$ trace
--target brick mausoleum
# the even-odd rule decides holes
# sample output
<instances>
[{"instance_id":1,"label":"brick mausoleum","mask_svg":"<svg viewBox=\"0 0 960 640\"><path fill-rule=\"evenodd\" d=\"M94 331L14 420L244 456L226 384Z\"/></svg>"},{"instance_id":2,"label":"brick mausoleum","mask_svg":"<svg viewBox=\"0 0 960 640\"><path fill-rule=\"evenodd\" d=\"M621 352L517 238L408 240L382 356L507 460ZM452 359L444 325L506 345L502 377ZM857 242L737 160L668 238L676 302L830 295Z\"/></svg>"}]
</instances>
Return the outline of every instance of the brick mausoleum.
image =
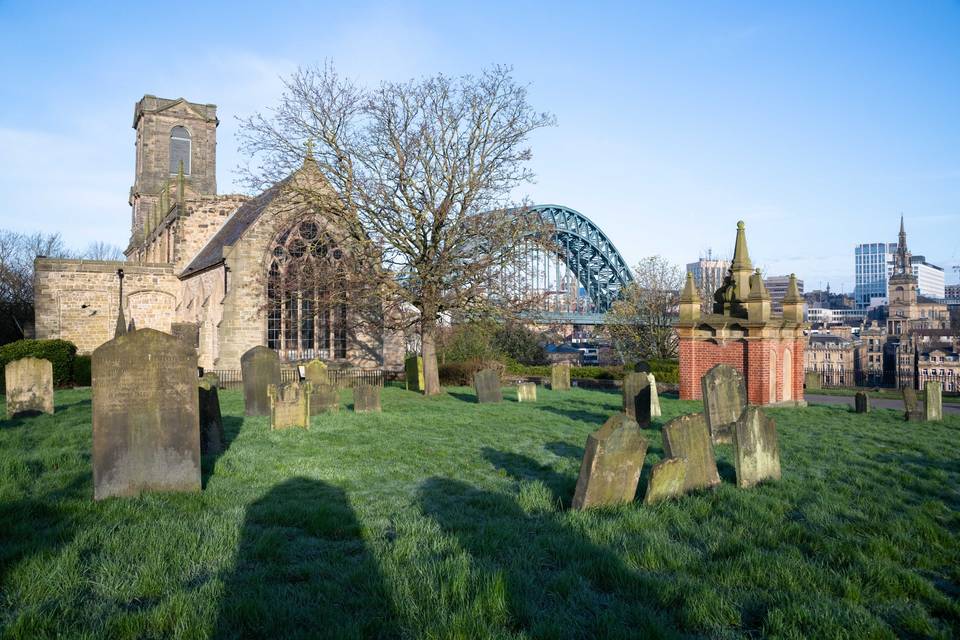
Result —
<instances>
[{"instance_id":1,"label":"brick mausoleum","mask_svg":"<svg viewBox=\"0 0 960 640\"><path fill-rule=\"evenodd\" d=\"M715 292L712 313L703 313L692 275L688 273L686 283L680 299L680 316L677 326L679 341L680 399L701 399L701 377L716 364L728 364L742 373L746 384L748 400L751 404L803 405L804 355L807 339L804 333L804 302L798 291L795 275L791 275L781 315L773 315L771 308L771 298L766 289L759 268L754 272L747 250L744 222L738 223L734 255L731 266L722 286Z\"/></svg>"}]
</instances>

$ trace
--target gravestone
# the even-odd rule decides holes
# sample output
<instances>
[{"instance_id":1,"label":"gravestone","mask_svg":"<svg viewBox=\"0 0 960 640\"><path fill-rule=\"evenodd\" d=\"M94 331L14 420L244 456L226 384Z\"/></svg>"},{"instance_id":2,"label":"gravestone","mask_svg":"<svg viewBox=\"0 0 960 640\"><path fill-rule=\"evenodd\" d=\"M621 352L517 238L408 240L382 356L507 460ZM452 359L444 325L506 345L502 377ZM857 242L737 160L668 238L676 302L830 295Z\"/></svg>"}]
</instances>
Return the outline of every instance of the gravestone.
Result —
<instances>
[{"instance_id":1,"label":"gravestone","mask_svg":"<svg viewBox=\"0 0 960 640\"><path fill-rule=\"evenodd\" d=\"M624 413L618 413L610 418L601 428L588 436L581 467L572 504L572 509L585 509L590 507L633 502L648 444L636 422Z\"/></svg>"},{"instance_id":2,"label":"gravestone","mask_svg":"<svg viewBox=\"0 0 960 640\"><path fill-rule=\"evenodd\" d=\"M53 378L52 363L45 359L26 357L8 363L5 368L6 416L12 418L19 414L39 413L54 414Z\"/></svg>"},{"instance_id":3,"label":"gravestone","mask_svg":"<svg viewBox=\"0 0 960 640\"><path fill-rule=\"evenodd\" d=\"M622 410L642 427L650 426L651 402L651 392L648 374L632 372L626 375L623 381L622 392Z\"/></svg>"},{"instance_id":4,"label":"gravestone","mask_svg":"<svg viewBox=\"0 0 960 640\"><path fill-rule=\"evenodd\" d=\"M943 419L942 400L942 387L940 381L927 381L924 386L925 391L924 414L925 421L939 421Z\"/></svg>"},{"instance_id":5,"label":"gravestone","mask_svg":"<svg viewBox=\"0 0 960 640\"><path fill-rule=\"evenodd\" d=\"M189 347L195 349L199 347L199 324L195 323L176 323L171 323L171 328L170 333L184 342Z\"/></svg>"},{"instance_id":6,"label":"gravestone","mask_svg":"<svg viewBox=\"0 0 960 640\"><path fill-rule=\"evenodd\" d=\"M570 376L571 370L570 362L554 363L551 368L551 390L570 390L571 386L571 380Z\"/></svg>"},{"instance_id":7,"label":"gravestone","mask_svg":"<svg viewBox=\"0 0 960 640\"><path fill-rule=\"evenodd\" d=\"M923 421L924 417L924 411L919 405L916 391L911 387L903 387L902 394L905 412L904 419L908 421Z\"/></svg>"},{"instance_id":8,"label":"gravestone","mask_svg":"<svg viewBox=\"0 0 960 640\"><path fill-rule=\"evenodd\" d=\"M658 393L656 381L654 374L649 373L647 374L650 388L650 396L651 400L650 405L650 412L651 418L656 417L661 417L662 413Z\"/></svg>"},{"instance_id":9,"label":"gravestone","mask_svg":"<svg viewBox=\"0 0 960 640\"><path fill-rule=\"evenodd\" d=\"M310 406L311 384L307 382L295 382L291 381L277 385L272 384L268 386L267 392L270 403L271 430L277 430L295 427L309 429L310 423Z\"/></svg>"},{"instance_id":10,"label":"gravestone","mask_svg":"<svg viewBox=\"0 0 960 640\"><path fill-rule=\"evenodd\" d=\"M738 420L735 427L734 434L735 467L738 486L742 488L750 487L764 480L780 480L781 471L775 420L766 416L761 408L754 406L748 406Z\"/></svg>"},{"instance_id":11,"label":"gravestone","mask_svg":"<svg viewBox=\"0 0 960 640\"><path fill-rule=\"evenodd\" d=\"M245 416L263 416L271 414L271 402L266 392L269 385L281 385L281 378L279 357L274 351L263 346L256 346L244 353L241 358L241 372L243 383L245 407Z\"/></svg>"},{"instance_id":12,"label":"gravestone","mask_svg":"<svg viewBox=\"0 0 960 640\"><path fill-rule=\"evenodd\" d=\"M422 392L425 388L423 358L420 356L409 356L405 361L405 377L407 390Z\"/></svg>"},{"instance_id":13,"label":"gravestone","mask_svg":"<svg viewBox=\"0 0 960 640\"><path fill-rule=\"evenodd\" d=\"M711 368L701 379L701 387L705 414L708 430L714 443L731 443L734 425L747 404L746 388L743 377L738 370L728 365L718 364Z\"/></svg>"},{"instance_id":14,"label":"gravestone","mask_svg":"<svg viewBox=\"0 0 960 640\"><path fill-rule=\"evenodd\" d=\"M518 402L536 402L537 398L537 387L535 383L531 382L526 382L517 384L517 392Z\"/></svg>"},{"instance_id":15,"label":"gravestone","mask_svg":"<svg viewBox=\"0 0 960 640\"><path fill-rule=\"evenodd\" d=\"M721 484L717 468L712 440L709 434L704 413L696 413L678 417L670 421L662 430L664 452L668 458L687 458L688 466L684 488L684 492L711 487Z\"/></svg>"},{"instance_id":16,"label":"gravestone","mask_svg":"<svg viewBox=\"0 0 960 640\"><path fill-rule=\"evenodd\" d=\"M866 392L860 391L855 394L855 413L868 413L870 409L869 404L869 397Z\"/></svg>"},{"instance_id":17,"label":"gravestone","mask_svg":"<svg viewBox=\"0 0 960 640\"><path fill-rule=\"evenodd\" d=\"M200 491L200 437L196 368L197 352L174 336L151 329L141 329L120 336L100 346L92 356L93 452L94 498L98 500L113 496L132 496L144 491Z\"/></svg>"},{"instance_id":18,"label":"gravestone","mask_svg":"<svg viewBox=\"0 0 960 640\"><path fill-rule=\"evenodd\" d=\"M335 385L331 384L327 365L318 359L314 359L303 366L303 376L305 381L311 383L310 414L314 416L327 412L339 411L339 392Z\"/></svg>"},{"instance_id":19,"label":"gravestone","mask_svg":"<svg viewBox=\"0 0 960 640\"><path fill-rule=\"evenodd\" d=\"M685 458L668 458L658 463L652 467L644 500L644 504L650 505L663 500L678 497L684 494L688 462Z\"/></svg>"},{"instance_id":20,"label":"gravestone","mask_svg":"<svg viewBox=\"0 0 960 640\"><path fill-rule=\"evenodd\" d=\"M367 412L381 412L381 390L379 386L367 384L357 384L353 388L354 411L358 413Z\"/></svg>"},{"instance_id":21,"label":"gravestone","mask_svg":"<svg viewBox=\"0 0 960 640\"><path fill-rule=\"evenodd\" d=\"M496 403L501 402L502 398L501 384L498 372L494 369L484 369L474 373L474 385L478 403Z\"/></svg>"},{"instance_id":22,"label":"gravestone","mask_svg":"<svg viewBox=\"0 0 960 640\"><path fill-rule=\"evenodd\" d=\"M329 373L327 365L318 359L313 359L303 366L303 379L308 382L314 385L329 384Z\"/></svg>"},{"instance_id":23,"label":"gravestone","mask_svg":"<svg viewBox=\"0 0 960 640\"><path fill-rule=\"evenodd\" d=\"M224 435L221 411L218 394L218 377L213 374L208 374L198 380L198 396L200 439L200 447L201 455L221 454L224 450Z\"/></svg>"},{"instance_id":24,"label":"gravestone","mask_svg":"<svg viewBox=\"0 0 960 640\"><path fill-rule=\"evenodd\" d=\"M818 390L822 389L822 378L821 373L809 371L805 373L804 380L804 385L806 390Z\"/></svg>"}]
</instances>

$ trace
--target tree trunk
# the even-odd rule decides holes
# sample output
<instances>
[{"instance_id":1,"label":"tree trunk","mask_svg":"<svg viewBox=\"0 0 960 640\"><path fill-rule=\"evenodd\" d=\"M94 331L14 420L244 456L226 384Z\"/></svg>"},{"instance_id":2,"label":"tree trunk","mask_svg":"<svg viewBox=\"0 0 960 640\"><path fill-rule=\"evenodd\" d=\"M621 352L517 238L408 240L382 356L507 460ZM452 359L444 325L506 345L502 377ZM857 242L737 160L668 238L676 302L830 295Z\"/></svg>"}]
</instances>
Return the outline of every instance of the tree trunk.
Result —
<instances>
[{"instance_id":1,"label":"tree trunk","mask_svg":"<svg viewBox=\"0 0 960 640\"><path fill-rule=\"evenodd\" d=\"M440 385L436 347L436 321L433 314L421 313L421 330L422 352L424 372L424 396L438 395L443 392Z\"/></svg>"}]
</instances>

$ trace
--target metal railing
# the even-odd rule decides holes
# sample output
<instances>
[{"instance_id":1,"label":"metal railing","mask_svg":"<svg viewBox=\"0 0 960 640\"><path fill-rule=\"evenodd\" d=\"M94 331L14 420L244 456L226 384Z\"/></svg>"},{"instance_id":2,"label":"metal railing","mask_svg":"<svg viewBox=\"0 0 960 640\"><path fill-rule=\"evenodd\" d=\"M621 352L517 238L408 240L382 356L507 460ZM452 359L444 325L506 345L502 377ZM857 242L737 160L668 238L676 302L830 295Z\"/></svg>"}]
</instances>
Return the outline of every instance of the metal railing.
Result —
<instances>
[{"instance_id":1,"label":"metal railing","mask_svg":"<svg viewBox=\"0 0 960 640\"><path fill-rule=\"evenodd\" d=\"M382 387L386 378L385 371L381 369L362 369L353 368L349 369L328 369L328 376L332 384L338 388L351 388L359 384L367 384ZM229 369L209 369L204 372L218 375L221 389L242 389L243 384L241 370ZM299 379L298 369L291 367L281 367L281 382L295 381Z\"/></svg>"}]
</instances>

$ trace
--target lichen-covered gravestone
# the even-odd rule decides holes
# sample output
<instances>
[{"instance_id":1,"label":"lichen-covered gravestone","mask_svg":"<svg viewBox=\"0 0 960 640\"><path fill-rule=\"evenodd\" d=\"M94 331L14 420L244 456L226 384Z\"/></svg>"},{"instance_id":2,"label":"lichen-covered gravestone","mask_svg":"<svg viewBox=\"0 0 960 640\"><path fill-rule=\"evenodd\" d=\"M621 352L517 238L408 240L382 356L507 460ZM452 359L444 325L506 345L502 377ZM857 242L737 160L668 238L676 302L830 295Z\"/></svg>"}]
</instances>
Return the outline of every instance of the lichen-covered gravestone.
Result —
<instances>
[{"instance_id":1,"label":"lichen-covered gravestone","mask_svg":"<svg viewBox=\"0 0 960 640\"><path fill-rule=\"evenodd\" d=\"M764 480L780 480L781 470L775 421L767 416L761 408L754 406L748 406L738 420L735 427L734 434L735 467L738 486L742 488L750 487Z\"/></svg>"},{"instance_id":2,"label":"lichen-covered gravestone","mask_svg":"<svg viewBox=\"0 0 960 640\"><path fill-rule=\"evenodd\" d=\"M243 381L245 408L245 416L265 416L271 414L271 403L266 391L269 385L280 386L281 378L279 357L274 351L263 346L255 346L241 356L241 373Z\"/></svg>"},{"instance_id":3,"label":"lichen-covered gravestone","mask_svg":"<svg viewBox=\"0 0 960 640\"><path fill-rule=\"evenodd\" d=\"M805 372L804 385L807 390L818 390L822 389L822 377L820 372Z\"/></svg>"},{"instance_id":4,"label":"lichen-covered gravestone","mask_svg":"<svg viewBox=\"0 0 960 640\"><path fill-rule=\"evenodd\" d=\"M484 369L474 373L474 385L478 403L496 403L501 402L502 398L501 384L499 374L495 369Z\"/></svg>"},{"instance_id":5,"label":"lichen-covered gravestone","mask_svg":"<svg viewBox=\"0 0 960 640\"><path fill-rule=\"evenodd\" d=\"M942 387L940 381L927 381L924 386L925 391L924 414L925 421L938 421L942 420Z\"/></svg>"},{"instance_id":6,"label":"lichen-covered gravestone","mask_svg":"<svg viewBox=\"0 0 960 640\"><path fill-rule=\"evenodd\" d=\"M644 504L650 505L663 500L680 496L684 494L688 462L685 458L668 458L658 463L652 467L644 500Z\"/></svg>"},{"instance_id":7,"label":"lichen-covered gravestone","mask_svg":"<svg viewBox=\"0 0 960 640\"><path fill-rule=\"evenodd\" d=\"M869 397L867 393L860 391L855 394L855 413L868 413L870 409L869 408Z\"/></svg>"},{"instance_id":8,"label":"lichen-covered gravestone","mask_svg":"<svg viewBox=\"0 0 960 640\"><path fill-rule=\"evenodd\" d=\"M309 429L310 421L310 406L311 384L307 382L288 382L277 385L269 385L267 391L270 404L271 430L277 430L295 427Z\"/></svg>"},{"instance_id":9,"label":"lichen-covered gravestone","mask_svg":"<svg viewBox=\"0 0 960 640\"><path fill-rule=\"evenodd\" d=\"M706 420L702 412L678 417L670 421L662 430L664 452L668 458L687 458L688 466L684 488L685 492L712 487L721 483L716 463L713 443L707 428Z\"/></svg>"},{"instance_id":10,"label":"lichen-covered gravestone","mask_svg":"<svg viewBox=\"0 0 960 640\"><path fill-rule=\"evenodd\" d=\"M662 415L661 407L658 394L656 380L654 374L649 373L647 374L650 388L650 412L651 418L663 416Z\"/></svg>"},{"instance_id":11,"label":"lichen-covered gravestone","mask_svg":"<svg viewBox=\"0 0 960 640\"><path fill-rule=\"evenodd\" d=\"M353 395L354 411L358 413L371 412L381 412L381 389L379 386L367 384L358 384L353 387Z\"/></svg>"},{"instance_id":12,"label":"lichen-covered gravestone","mask_svg":"<svg viewBox=\"0 0 960 640\"><path fill-rule=\"evenodd\" d=\"M339 410L339 393L335 385L331 384L327 365L319 360L315 359L304 365L304 379L311 384L310 412L313 416L328 412L335 412Z\"/></svg>"},{"instance_id":13,"label":"lichen-covered gravestone","mask_svg":"<svg viewBox=\"0 0 960 640\"><path fill-rule=\"evenodd\" d=\"M423 391L425 387L423 357L414 355L409 357L405 361L405 375L406 389L413 391Z\"/></svg>"},{"instance_id":14,"label":"lichen-covered gravestone","mask_svg":"<svg viewBox=\"0 0 960 640\"><path fill-rule=\"evenodd\" d=\"M569 390L571 387L571 366L569 362L554 363L551 368L551 390Z\"/></svg>"},{"instance_id":15,"label":"lichen-covered gravestone","mask_svg":"<svg viewBox=\"0 0 960 640\"><path fill-rule=\"evenodd\" d=\"M517 384L517 392L518 402L536 402L537 398L537 388L535 383L531 382L526 382Z\"/></svg>"},{"instance_id":16,"label":"lichen-covered gravestone","mask_svg":"<svg viewBox=\"0 0 960 640\"><path fill-rule=\"evenodd\" d=\"M708 430L714 443L731 443L734 425L748 402L743 376L736 369L728 365L718 364L711 368L701 379L701 388Z\"/></svg>"},{"instance_id":17,"label":"lichen-covered gravestone","mask_svg":"<svg viewBox=\"0 0 960 640\"><path fill-rule=\"evenodd\" d=\"M195 350L174 336L151 329L140 329L115 338L96 349L92 356L93 451L94 498L98 500L113 496L132 496L144 491L199 491L201 487L200 460L200 438L197 381L197 358Z\"/></svg>"},{"instance_id":18,"label":"lichen-covered gravestone","mask_svg":"<svg viewBox=\"0 0 960 640\"><path fill-rule=\"evenodd\" d=\"M911 387L904 387L902 390L902 396L905 410L904 419L908 421L924 421L924 412L919 403L916 391Z\"/></svg>"},{"instance_id":19,"label":"lichen-covered gravestone","mask_svg":"<svg viewBox=\"0 0 960 640\"><path fill-rule=\"evenodd\" d=\"M221 454L224 449L224 436L221 411L218 393L218 385L219 381L216 375L208 374L198 380L198 388L199 417L200 431L200 446L202 455Z\"/></svg>"},{"instance_id":20,"label":"lichen-covered gravestone","mask_svg":"<svg viewBox=\"0 0 960 640\"><path fill-rule=\"evenodd\" d=\"M53 372L51 362L45 359L26 357L8 363L5 368L6 412L8 419L20 414L39 413L54 414L53 385Z\"/></svg>"},{"instance_id":21,"label":"lichen-covered gravestone","mask_svg":"<svg viewBox=\"0 0 960 640\"><path fill-rule=\"evenodd\" d=\"M623 381L622 394L622 407L624 412L633 419L642 427L650 426L651 402L651 395L650 382L647 373L638 373L634 372L626 375Z\"/></svg>"},{"instance_id":22,"label":"lichen-covered gravestone","mask_svg":"<svg viewBox=\"0 0 960 640\"><path fill-rule=\"evenodd\" d=\"M585 509L590 507L633 502L648 444L636 422L624 413L618 413L612 417L598 430L588 436L581 467L572 504L572 509Z\"/></svg>"}]
</instances>

